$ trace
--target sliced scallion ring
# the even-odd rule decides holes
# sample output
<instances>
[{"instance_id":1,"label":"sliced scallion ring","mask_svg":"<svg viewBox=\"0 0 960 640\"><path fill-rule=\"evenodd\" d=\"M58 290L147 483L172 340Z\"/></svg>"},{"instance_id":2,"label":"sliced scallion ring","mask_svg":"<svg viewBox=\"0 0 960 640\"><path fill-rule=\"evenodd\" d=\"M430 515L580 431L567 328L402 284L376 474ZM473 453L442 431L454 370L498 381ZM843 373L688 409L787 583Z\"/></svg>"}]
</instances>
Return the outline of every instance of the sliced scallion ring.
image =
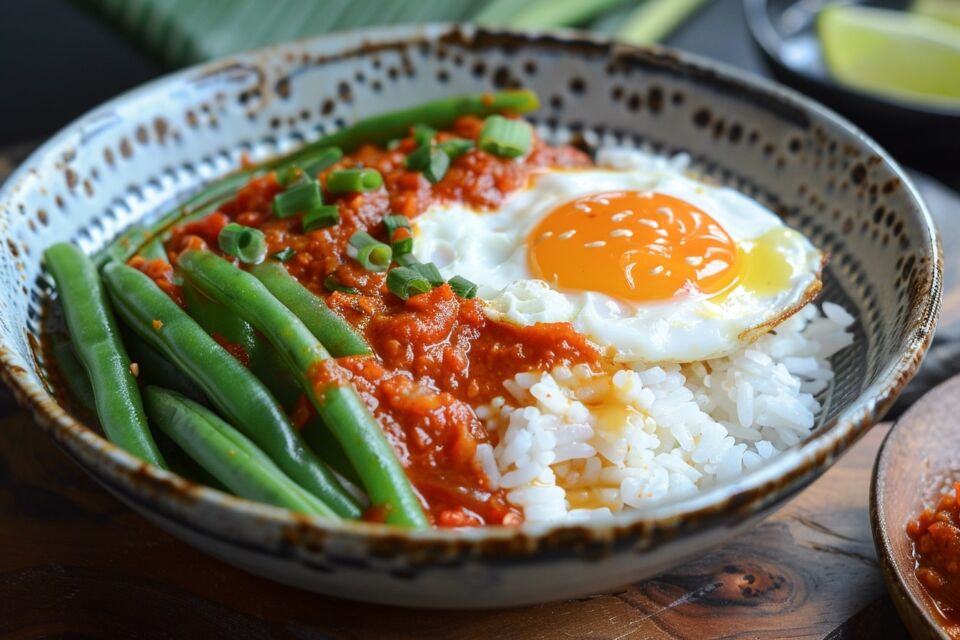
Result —
<instances>
[{"instance_id":1,"label":"sliced scallion ring","mask_svg":"<svg viewBox=\"0 0 960 640\"><path fill-rule=\"evenodd\" d=\"M423 263L417 263L409 265L410 268L417 272L422 276L434 287L442 285L445 281L435 264L431 262Z\"/></svg>"},{"instance_id":2,"label":"sliced scallion ring","mask_svg":"<svg viewBox=\"0 0 960 640\"><path fill-rule=\"evenodd\" d=\"M234 223L228 223L220 232L218 236L218 244L223 252L238 259L242 262L250 264L257 264L263 261L267 252L267 246L265 235L260 230Z\"/></svg>"},{"instance_id":3,"label":"sliced scallion ring","mask_svg":"<svg viewBox=\"0 0 960 640\"><path fill-rule=\"evenodd\" d=\"M466 139L450 139L439 144L438 147L447 154L451 161L455 160L468 151L472 150L476 146L474 141Z\"/></svg>"},{"instance_id":4,"label":"sliced scallion ring","mask_svg":"<svg viewBox=\"0 0 960 640\"><path fill-rule=\"evenodd\" d=\"M346 250L349 257L356 259L367 271L380 272L387 270L392 260L392 250L390 246L378 241L364 231L357 231L351 236Z\"/></svg>"},{"instance_id":5,"label":"sliced scallion ring","mask_svg":"<svg viewBox=\"0 0 960 640\"><path fill-rule=\"evenodd\" d=\"M437 133L437 131L431 127L423 124L417 124L412 127L412 135L417 146L428 144L433 140Z\"/></svg>"},{"instance_id":6,"label":"sliced scallion ring","mask_svg":"<svg viewBox=\"0 0 960 640\"><path fill-rule=\"evenodd\" d=\"M413 296L431 291L433 287L425 277L412 268L400 266L395 268L388 272L386 282L388 288L393 294L402 299L406 300Z\"/></svg>"},{"instance_id":7,"label":"sliced scallion ring","mask_svg":"<svg viewBox=\"0 0 960 640\"><path fill-rule=\"evenodd\" d=\"M326 189L331 193L345 193L368 192L379 188L383 183L383 178L377 170L366 168L351 168L332 171L327 178Z\"/></svg>"},{"instance_id":8,"label":"sliced scallion ring","mask_svg":"<svg viewBox=\"0 0 960 640\"><path fill-rule=\"evenodd\" d=\"M478 147L484 151L500 157L515 158L526 154L532 146L533 133L530 125L522 120L512 120L499 115L492 115L486 118L478 140Z\"/></svg>"},{"instance_id":9,"label":"sliced scallion ring","mask_svg":"<svg viewBox=\"0 0 960 640\"><path fill-rule=\"evenodd\" d=\"M323 205L305 213L302 222L302 227L304 232L308 232L329 227L338 224L340 220L339 209L337 205Z\"/></svg>"},{"instance_id":10,"label":"sliced scallion ring","mask_svg":"<svg viewBox=\"0 0 960 640\"><path fill-rule=\"evenodd\" d=\"M311 211L322 206L323 202L318 181L310 179L300 182L292 186L285 191L275 196L273 203L273 211L275 216L279 218L289 217L301 212Z\"/></svg>"},{"instance_id":11,"label":"sliced scallion ring","mask_svg":"<svg viewBox=\"0 0 960 640\"><path fill-rule=\"evenodd\" d=\"M383 222L388 232L388 236L392 237L393 233L399 228L412 229L408 217L401 215L388 215L383 218Z\"/></svg>"},{"instance_id":12,"label":"sliced scallion ring","mask_svg":"<svg viewBox=\"0 0 960 640\"><path fill-rule=\"evenodd\" d=\"M477 293L478 287L476 284L463 277L458 275L451 278L448 282L449 285L455 294L459 297L466 299L471 299L475 297Z\"/></svg>"}]
</instances>

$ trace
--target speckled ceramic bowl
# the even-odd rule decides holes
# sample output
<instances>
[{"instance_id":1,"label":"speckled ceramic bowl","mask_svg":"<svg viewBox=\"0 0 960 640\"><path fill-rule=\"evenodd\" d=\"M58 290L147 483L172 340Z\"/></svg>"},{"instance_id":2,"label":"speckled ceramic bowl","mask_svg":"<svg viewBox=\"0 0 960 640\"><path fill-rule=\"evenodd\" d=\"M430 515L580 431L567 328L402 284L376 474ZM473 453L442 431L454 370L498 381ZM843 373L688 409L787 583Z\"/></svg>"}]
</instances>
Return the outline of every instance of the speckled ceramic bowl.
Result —
<instances>
[{"instance_id":1,"label":"speckled ceramic bowl","mask_svg":"<svg viewBox=\"0 0 960 640\"><path fill-rule=\"evenodd\" d=\"M780 87L706 61L662 49L636 49L572 34L537 35L432 26L374 30L314 39L230 58L179 72L120 97L74 122L31 156L0 192L0 284L0 352L6 381L60 446L107 489L173 534L229 562L280 581L329 594L377 602L430 607L494 607L556 599L605 589L649 576L744 530L815 478L886 409L917 367L934 328L941 287L941 255L931 218L905 175L883 151L848 123L822 107ZM410 533L368 523L330 525L205 489L139 462L69 415L51 396L45 364L35 351L41 306L50 288L39 263L43 247L66 238L93 252L132 221L156 213L211 179L235 167L243 154L260 159L362 117L441 96L526 85L540 92L545 106L532 119L543 135L582 134L586 141L640 146L660 153L689 152L698 172L736 188L775 210L831 255L823 296L857 312L856 344L835 358L836 381L821 397L824 407L814 431L802 443L762 468L689 499L598 525Z\"/></svg>"}]
</instances>

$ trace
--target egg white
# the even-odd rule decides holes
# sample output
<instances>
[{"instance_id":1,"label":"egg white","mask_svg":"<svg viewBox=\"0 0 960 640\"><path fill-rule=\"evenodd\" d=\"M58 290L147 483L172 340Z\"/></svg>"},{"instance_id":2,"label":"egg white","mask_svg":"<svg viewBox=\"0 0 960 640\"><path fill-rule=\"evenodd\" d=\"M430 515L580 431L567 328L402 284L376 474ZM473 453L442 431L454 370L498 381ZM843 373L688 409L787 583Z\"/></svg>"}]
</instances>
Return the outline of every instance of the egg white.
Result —
<instances>
[{"instance_id":1,"label":"egg white","mask_svg":"<svg viewBox=\"0 0 960 640\"><path fill-rule=\"evenodd\" d=\"M513 193L496 211L476 211L462 205L436 205L414 220L414 254L419 260L435 262L445 277L461 275L478 284L478 296L488 302L487 311L491 317L521 325L543 322L567 322L599 344L610 348L615 359L622 362L689 362L724 356L763 333L801 307L819 287L822 255L803 235L785 226L779 217L755 201L733 189L706 184L683 174L681 161L672 161L631 150L609 149L598 153L598 168L544 172L528 189ZM540 220L560 204L584 195L613 190L656 191L685 200L711 215L744 251L776 235L775 250L789 266L789 278L774 291L761 291L743 283L715 298L687 296L654 303L621 300L599 292L561 290L531 275L527 258L527 236Z\"/></svg>"}]
</instances>

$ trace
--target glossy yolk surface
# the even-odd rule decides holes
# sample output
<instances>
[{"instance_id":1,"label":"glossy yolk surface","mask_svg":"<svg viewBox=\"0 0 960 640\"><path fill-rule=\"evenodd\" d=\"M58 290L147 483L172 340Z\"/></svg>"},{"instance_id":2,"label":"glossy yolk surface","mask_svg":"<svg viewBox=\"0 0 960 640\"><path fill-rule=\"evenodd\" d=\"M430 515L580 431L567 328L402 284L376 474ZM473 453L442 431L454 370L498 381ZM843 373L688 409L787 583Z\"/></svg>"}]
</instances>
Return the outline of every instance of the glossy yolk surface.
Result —
<instances>
[{"instance_id":1,"label":"glossy yolk surface","mask_svg":"<svg viewBox=\"0 0 960 640\"><path fill-rule=\"evenodd\" d=\"M638 301L663 301L685 293L717 294L736 281L739 269L738 249L732 238L710 215L684 200L656 192L617 191L589 195L565 203L554 209L533 229L528 238L528 262L534 275L562 289L598 291L619 299Z\"/></svg>"}]
</instances>

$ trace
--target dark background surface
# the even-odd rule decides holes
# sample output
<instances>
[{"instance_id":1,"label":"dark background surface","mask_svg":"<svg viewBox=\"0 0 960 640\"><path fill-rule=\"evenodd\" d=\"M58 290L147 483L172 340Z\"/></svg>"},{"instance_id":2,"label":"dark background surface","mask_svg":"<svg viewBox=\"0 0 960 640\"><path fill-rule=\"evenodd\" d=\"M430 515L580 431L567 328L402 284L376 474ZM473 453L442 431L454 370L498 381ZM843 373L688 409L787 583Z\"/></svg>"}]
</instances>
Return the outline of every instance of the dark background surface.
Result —
<instances>
[{"instance_id":1,"label":"dark background surface","mask_svg":"<svg viewBox=\"0 0 960 640\"><path fill-rule=\"evenodd\" d=\"M68 0L0 0L0 87L4 87L4 97L0 101L0 147L27 142L40 142L80 115L108 99L171 70L147 56L103 22ZM771 75L750 37L743 15L742 0L709 0L706 5L675 31L665 44L724 62L767 77ZM920 170L960 192L960 164L936 157L920 145L897 157L904 165Z\"/></svg>"},{"instance_id":2,"label":"dark background surface","mask_svg":"<svg viewBox=\"0 0 960 640\"><path fill-rule=\"evenodd\" d=\"M115 95L167 72L158 62L148 58L107 25L65 0L0 0L0 87L4 87L5 96L0 102L0 146L46 138L76 117ZM760 57L753 48L743 19L739 0L714 0L674 33L668 44L756 71L762 70Z\"/></svg>"}]
</instances>

